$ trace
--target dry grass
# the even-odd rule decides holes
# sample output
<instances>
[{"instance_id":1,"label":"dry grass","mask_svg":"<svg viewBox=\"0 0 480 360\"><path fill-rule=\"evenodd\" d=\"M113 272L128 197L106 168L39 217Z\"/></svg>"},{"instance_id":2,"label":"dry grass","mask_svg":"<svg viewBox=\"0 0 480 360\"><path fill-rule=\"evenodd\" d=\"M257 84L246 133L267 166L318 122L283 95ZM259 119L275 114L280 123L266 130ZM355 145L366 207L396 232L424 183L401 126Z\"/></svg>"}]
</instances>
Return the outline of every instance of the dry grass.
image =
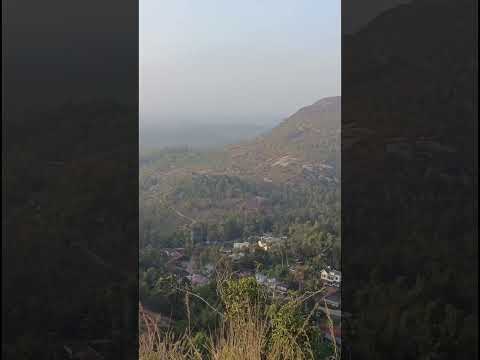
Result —
<instances>
[{"instance_id":1,"label":"dry grass","mask_svg":"<svg viewBox=\"0 0 480 360\"><path fill-rule=\"evenodd\" d=\"M169 331L162 333L160 329L157 325L155 319L146 313L143 309L141 303L139 309L141 325L144 329L139 338L139 360L201 360L202 358L198 351L193 345L190 338L186 334L182 337L178 339Z\"/></svg>"},{"instance_id":2,"label":"dry grass","mask_svg":"<svg viewBox=\"0 0 480 360\"><path fill-rule=\"evenodd\" d=\"M139 360L146 360L266 360L310 360L314 358L311 348L298 342L300 336L306 336L306 332L301 332L297 335L276 337L272 341L270 325L267 318L254 306L247 311L244 316L233 318L225 316L218 332L210 337L205 349L198 349L193 342L192 337L188 330L182 337L174 337L172 333L168 331L161 332L154 319L145 312L140 305L140 317L141 325L144 330L140 337ZM335 352L332 358L339 359L339 354L335 345ZM327 317L332 327L331 331L333 336L333 324L328 313ZM308 321L314 310L305 319L304 328Z\"/></svg>"},{"instance_id":3,"label":"dry grass","mask_svg":"<svg viewBox=\"0 0 480 360\"><path fill-rule=\"evenodd\" d=\"M266 322L259 317L255 316L247 316L244 318L226 320L223 324L221 329L215 339L211 338L209 352L212 360L261 360L266 346L268 335L268 326Z\"/></svg>"},{"instance_id":4,"label":"dry grass","mask_svg":"<svg viewBox=\"0 0 480 360\"><path fill-rule=\"evenodd\" d=\"M265 321L260 320L261 317L253 315L253 312L241 319L232 319L223 321L221 328L215 336L211 336L207 348L207 358L213 360L262 360L265 349L268 333L268 327ZM139 356L140 360L202 360L201 349L197 349L187 332L181 338L175 338L172 333L167 331L164 334L156 325L154 319L140 309L140 319L144 328L140 338Z\"/></svg>"},{"instance_id":5,"label":"dry grass","mask_svg":"<svg viewBox=\"0 0 480 360\"><path fill-rule=\"evenodd\" d=\"M265 359L264 355L268 334L268 325L257 317L246 317L242 319L226 320L216 335L210 337L207 347L207 358L213 360L260 360ZM191 341L191 337L187 333L180 338L176 338L169 332L162 334L159 329L148 325L145 332L140 336L140 350L139 359L144 360L198 360L203 358L199 351ZM268 357L269 360L274 358Z\"/></svg>"}]
</instances>

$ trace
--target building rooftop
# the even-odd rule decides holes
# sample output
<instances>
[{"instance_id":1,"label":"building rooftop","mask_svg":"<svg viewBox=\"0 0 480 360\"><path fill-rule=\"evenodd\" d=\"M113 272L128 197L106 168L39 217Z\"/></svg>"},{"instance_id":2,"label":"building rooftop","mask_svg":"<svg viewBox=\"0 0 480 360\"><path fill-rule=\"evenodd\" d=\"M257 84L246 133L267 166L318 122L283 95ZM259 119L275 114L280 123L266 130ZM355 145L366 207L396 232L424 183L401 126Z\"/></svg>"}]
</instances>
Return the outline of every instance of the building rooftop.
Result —
<instances>
[{"instance_id":1,"label":"building rooftop","mask_svg":"<svg viewBox=\"0 0 480 360\"><path fill-rule=\"evenodd\" d=\"M200 274L193 274L187 277L191 282L193 286L204 285L208 283L209 281L209 279L204 276Z\"/></svg>"}]
</instances>

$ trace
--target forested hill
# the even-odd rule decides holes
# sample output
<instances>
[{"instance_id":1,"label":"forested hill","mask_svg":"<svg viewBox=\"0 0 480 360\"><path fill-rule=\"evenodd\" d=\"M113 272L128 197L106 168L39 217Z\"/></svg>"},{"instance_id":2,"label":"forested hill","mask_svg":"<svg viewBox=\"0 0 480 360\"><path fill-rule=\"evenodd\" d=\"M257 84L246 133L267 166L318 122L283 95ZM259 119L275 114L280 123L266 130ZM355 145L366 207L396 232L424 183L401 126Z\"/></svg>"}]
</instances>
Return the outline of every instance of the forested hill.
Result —
<instances>
[{"instance_id":1,"label":"forested hill","mask_svg":"<svg viewBox=\"0 0 480 360\"><path fill-rule=\"evenodd\" d=\"M242 219L238 225L244 229L257 226L248 223L252 218L269 225L260 230L268 230L276 223L290 223L293 219L308 220L319 220L334 231L338 231L339 207L340 112L340 97L329 97L300 109L269 132L252 140L214 150L201 150L184 147L167 149L142 155L140 159L140 202L141 242L160 242L193 219L201 223L219 223L233 217Z\"/></svg>"}]
</instances>

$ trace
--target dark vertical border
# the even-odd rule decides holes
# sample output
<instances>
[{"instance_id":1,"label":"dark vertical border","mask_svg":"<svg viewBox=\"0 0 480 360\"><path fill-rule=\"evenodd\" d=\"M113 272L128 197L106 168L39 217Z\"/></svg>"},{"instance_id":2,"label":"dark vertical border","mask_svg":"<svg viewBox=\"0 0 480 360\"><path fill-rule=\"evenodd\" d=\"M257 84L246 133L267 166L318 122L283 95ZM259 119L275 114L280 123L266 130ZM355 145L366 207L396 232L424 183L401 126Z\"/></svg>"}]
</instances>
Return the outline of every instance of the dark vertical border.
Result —
<instances>
[{"instance_id":1,"label":"dark vertical border","mask_svg":"<svg viewBox=\"0 0 480 360\"><path fill-rule=\"evenodd\" d=\"M138 357L138 308L138 1L117 1L3 0L2 5L2 64L2 126L3 130L2 165L3 213L2 220L2 356L6 359L63 359L85 353L94 358L131 359Z\"/></svg>"},{"instance_id":2,"label":"dark vertical border","mask_svg":"<svg viewBox=\"0 0 480 360\"><path fill-rule=\"evenodd\" d=\"M478 61L477 40L478 34L477 1L425 0L383 2L373 1L360 2L344 0L342 4L342 215L342 341L344 359L416 359L420 358L451 359L470 359L478 357L478 298L477 167L477 71Z\"/></svg>"}]
</instances>

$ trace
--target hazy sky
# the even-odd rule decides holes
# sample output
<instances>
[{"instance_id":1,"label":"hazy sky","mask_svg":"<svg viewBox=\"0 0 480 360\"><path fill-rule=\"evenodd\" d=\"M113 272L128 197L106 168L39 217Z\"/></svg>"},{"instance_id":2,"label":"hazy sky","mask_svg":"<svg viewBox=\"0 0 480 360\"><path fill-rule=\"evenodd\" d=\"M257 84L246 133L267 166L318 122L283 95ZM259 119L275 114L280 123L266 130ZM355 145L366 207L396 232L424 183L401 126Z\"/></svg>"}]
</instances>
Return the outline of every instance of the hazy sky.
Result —
<instances>
[{"instance_id":1,"label":"hazy sky","mask_svg":"<svg viewBox=\"0 0 480 360\"><path fill-rule=\"evenodd\" d=\"M301 107L327 96L340 95L340 61L341 57L340 16L340 0L144 0L140 0L140 97L141 123L154 122L165 125L181 122L223 122L244 121L261 123L285 117Z\"/></svg>"}]
</instances>

